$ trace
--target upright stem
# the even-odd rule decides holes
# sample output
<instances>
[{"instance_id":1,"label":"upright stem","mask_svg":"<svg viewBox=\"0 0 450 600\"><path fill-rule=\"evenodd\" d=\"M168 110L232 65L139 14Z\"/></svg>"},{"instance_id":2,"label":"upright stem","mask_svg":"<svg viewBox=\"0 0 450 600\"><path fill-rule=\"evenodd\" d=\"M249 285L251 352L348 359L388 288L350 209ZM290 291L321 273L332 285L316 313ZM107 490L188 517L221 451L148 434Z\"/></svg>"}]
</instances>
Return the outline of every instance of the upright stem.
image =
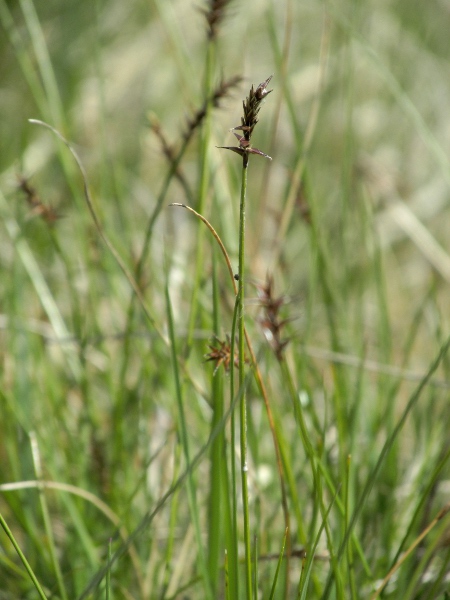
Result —
<instances>
[{"instance_id":1,"label":"upright stem","mask_svg":"<svg viewBox=\"0 0 450 600\"><path fill-rule=\"evenodd\" d=\"M6 535L9 539L13 545L27 572L35 587L41 600L48 600L34 573L25 556L22 552L17 542L7 524L2 515L0 513L0 526L4 531Z\"/></svg>"},{"instance_id":2,"label":"upright stem","mask_svg":"<svg viewBox=\"0 0 450 600\"><path fill-rule=\"evenodd\" d=\"M250 526L248 494L248 483L247 476L248 472L247 451L247 412L245 382L245 345L244 300L244 260L245 238L245 211L248 165L248 154L243 154L243 163L240 208L239 251L239 282L238 293L239 297L238 314L239 348L238 356L239 358L239 385L241 397L240 404L240 439L242 490L244 525L245 564L246 576L246 596L247 600L253 600L252 583L251 549Z\"/></svg>"},{"instance_id":3,"label":"upright stem","mask_svg":"<svg viewBox=\"0 0 450 600\"><path fill-rule=\"evenodd\" d=\"M209 42L207 50L204 87L205 109L206 112L204 120L201 138L200 176L197 211L201 214L205 214L205 208L209 185L210 163L209 151L211 132L211 109L212 103L211 96L211 92L215 59L215 45ZM198 232L195 276L191 304L191 310L189 320L186 350L186 356L188 355L192 346L194 338L194 332L199 306L198 300L201 286L201 281L204 271L204 260L205 252L204 247L205 231L200 222L198 228Z\"/></svg>"}]
</instances>

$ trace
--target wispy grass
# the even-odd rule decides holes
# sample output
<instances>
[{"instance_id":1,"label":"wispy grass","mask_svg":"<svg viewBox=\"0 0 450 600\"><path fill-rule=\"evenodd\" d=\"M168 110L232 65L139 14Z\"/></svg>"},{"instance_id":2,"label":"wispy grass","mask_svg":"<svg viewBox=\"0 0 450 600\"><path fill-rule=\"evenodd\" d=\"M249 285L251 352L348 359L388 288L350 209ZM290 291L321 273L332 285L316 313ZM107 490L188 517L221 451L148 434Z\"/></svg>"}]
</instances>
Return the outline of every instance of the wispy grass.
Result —
<instances>
[{"instance_id":1,"label":"wispy grass","mask_svg":"<svg viewBox=\"0 0 450 600\"><path fill-rule=\"evenodd\" d=\"M448 132L448 32L444 7L425 3L364 6L342 0L326 7L287 0L247 3L232 1L124 3L60 6L24 0L15 3L0 1L0 72L2 76L0 139L0 408L2 416L0 443L0 598L198 598L376 598L435 599L448 595L449 365ZM254 97L261 114L250 112Z\"/></svg>"}]
</instances>

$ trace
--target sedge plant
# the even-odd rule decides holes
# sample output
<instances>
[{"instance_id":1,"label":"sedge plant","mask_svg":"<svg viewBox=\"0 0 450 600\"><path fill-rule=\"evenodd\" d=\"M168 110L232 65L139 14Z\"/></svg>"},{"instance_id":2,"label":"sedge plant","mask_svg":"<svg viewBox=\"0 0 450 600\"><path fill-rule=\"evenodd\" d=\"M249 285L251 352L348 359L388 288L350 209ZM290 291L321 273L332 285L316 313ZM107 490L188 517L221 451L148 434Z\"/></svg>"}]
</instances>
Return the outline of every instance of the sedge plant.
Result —
<instances>
[{"instance_id":1,"label":"sedge plant","mask_svg":"<svg viewBox=\"0 0 450 600\"><path fill-rule=\"evenodd\" d=\"M246 370L245 347L244 293L245 281L245 229L247 188L249 157L250 153L272 159L268 155L251 146L251 137L258 120L258 115L264 98L273 90L266 90L272 78L272 75L256 87L256 89L252 86L248 96L243 103L243 114L240 125L236 126L232 130L240 145L231 147L221 147L239 154L242 158L242 171L239 222L239 264L237 277L238 281L238 296L237 301L238 313L238 359L240 396L240 441L242 492L244 525L245 566L246 576L246 596L248 600L253 599L252 582L251 543L250 520L248 497L248 482L247 409L245 387Z\"/></svg>"},{"instance_id":2,"label":"sedge plant","mask_svg":"<svg viewBox=\"0 0 450 600\"><path fill-rule=\"evenodd\" d=\"M449 85L443 73L449 53L443 8L432 4L380 3L370 7L342 2L312 5L291 0L250 3L215 0L133 3L72 3L62 12L56 3L0 0L0 34L3 121L0 142L1 281L0 286L0 404L2 417L0 492L0 596L6 600L25 597L174 599L184 597L337 599L381 598L446 598L450 557L448 541L449 415L448 301L447 192L450 171L443 133L448 130ZM278 97L269 103L266 151L277 159L254 192L253 155L266 156L252 147L254 128L269 82L254 87L244 103L244 116L235 133L243 179L220 167L213 146L224 127L218 109L237 83L231 67L244 64L248 73L265 64L276 74ZM224 342L222 311L231 309L216 241L233 249L238 237L231 202L242 189L239 272L228 264L236 304L231 329ZM261 283L263 262L289 296L277 298L270 280L258 288L259 321L274 354L258 338L252 323L249 271ZM194 206L203 224L190 230L183 216L163 208L174 201ZM198 241L212 214L214 218L212 253ZM218 338L208 346L215 370L198 360L211 333ZM259 214L245 233L246 195ZM28 117L50 124L57 143L40 127L29 127ZM224 375L219 366L229 371L230 405ZM239 432L244 452L236 459Z\"/></svg>"}]
</instances>

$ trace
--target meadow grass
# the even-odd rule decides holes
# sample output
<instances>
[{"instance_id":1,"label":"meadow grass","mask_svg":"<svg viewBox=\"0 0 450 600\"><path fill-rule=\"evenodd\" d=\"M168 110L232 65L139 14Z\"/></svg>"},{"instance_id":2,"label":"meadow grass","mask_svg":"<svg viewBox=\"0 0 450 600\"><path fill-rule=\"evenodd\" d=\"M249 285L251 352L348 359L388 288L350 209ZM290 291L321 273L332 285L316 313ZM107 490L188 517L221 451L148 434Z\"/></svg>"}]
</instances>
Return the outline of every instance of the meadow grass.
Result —
<instances>
[{"instance_id":1,"label":"meadow grass","mask_svg":"<svg viewBox=\"0 0 450 600\"><path fill-rule=\"evenodd\" d=\"M64 3L0 0L0 219L1 223L0 334L0 600L23 598L228 599L443 599L450 595L449 410L449 136L448 30L445 4L275 1L241 3L234 0ZM254 93L259 94L256 128L247 121Z\"/></svg>"}]
</instances>

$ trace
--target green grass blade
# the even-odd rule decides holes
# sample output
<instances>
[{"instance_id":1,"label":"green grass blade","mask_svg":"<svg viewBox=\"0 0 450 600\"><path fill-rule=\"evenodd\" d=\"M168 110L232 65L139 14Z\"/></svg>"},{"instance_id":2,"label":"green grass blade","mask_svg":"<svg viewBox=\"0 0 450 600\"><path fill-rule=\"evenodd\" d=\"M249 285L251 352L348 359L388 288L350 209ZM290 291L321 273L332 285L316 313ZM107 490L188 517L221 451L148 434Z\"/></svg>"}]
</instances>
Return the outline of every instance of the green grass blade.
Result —
<instances>
[{"instance_id":1,"label":"green grass blade","mask_svg":"<svg viewBox=\"0 0 450 600\"><path fill-rule=\"evenodd\" d=\"M24 16L33 45L41 76L43 81L52 118L53 125L59 129L65 130L65 124L64 113L54 70L51 61L44 35L40 23L39 18L32 0L19 0L20 5Z\"/></svg>"},{"instance_id":2,"label":"green grass blade","mask_svg":"<svg viewBox=\"0 0 450 600\"><path fill-rule=\"evenodd\" d=\"M210 486L208 540L208 569L214 596L218 594L220 552L223 528L224 524L222 502L223 493L222 486L222 481L228 477L224 452L225 435L222 431L215 438L211 447ZM214 370L211 379L211 389L213 408L213 414L211 422L211 432L223 421L224 411L224 386L222 369ZM217 252L214 244L212 251L212 259L213 267L212 271L213 301L213 322L214 334L218 337L220 332L219 282L217 276ZM230 528L230 522L224 525Z\"/></svg>"},{"instance_id":3,"label":"green grass blade","mask_svg":"<svg viewBox=\"0 0 450 600\"><path fill-rule=\"evenodd\" d=\"M21 236L19 225L12 215L5 197L0 190L0 208L3 213L3 222L27 273L34 287L40 301L55 332L56 337L61 340L70 339L70 333L67 327L53 295L46 282L38 263L25 238ZM73 346L67 345L62 345L67 361L72 373L76 380L80 379L81 367L78 358Z\"/></svg>"},{"instance_id":4,"label":"green grass blade","mask_svg":"<svg viewBox=\"0 0 450 600\"><path fill-rule=\"evenodd\" d=\"M286 544L287 537L289 532L286 530L284 535L283 542L278 561L277 560L277 565L272 585L271 590L269 597L269 600L273 600L275 594L276 586L281 567L283 560Z\"/></svg>"},{"instance_id":5,"label":"green grass blade","mask_svg":"<svg viewBox=\"0 0 450 600\"><path fill-rule=\"evenodd\" d=\"M410 398L399 420L392 433L386 441L380 454L376 464L369 476L360 498L354 510L345 535L338 552L337 558L340 560L348 542L348 539L355 525L361 511L374 485L377 475L380 470L385 458L388 454L404 425L411 411L417 403L428 383L448 352L450 347L450 337L442 347L438 355L431 365L426 375ZM324 593L323 600L327 599L331 589L332 575L329 576Z\"/></svg>"},{"instance_id":6,"label":"green grass blade","mask_svg":"<svg viewBox=\"0 0 450 600\"><path fill-rule=\"evenodd\" d=\"M302 571L301 578L299 583L298 600L306 600L308 591L308 587L313 565L315 552L321 537L322 533L326 526L326 521L328 518L335 499L334 497L322 518L322 522L315 537L312 547L307 552L307 556L305 568Z\"/></svg>"},{"instance_id":7,"label":"green grass blade","mask_svg":"<svg viewBox=\"0 0 450 600\"><path fill-rule=\"evenodd\" d=\"M168 287L166 284L165 292L170 343L171 347L171 355L176 392L179 425L180 429L180 435L184 456L188 471L187 481L188 499L196 537L198 557L199 569L203 579L204 592L206 597L212 600L212 590L202 540L198 507L196 499L196 490L191 468L191 463L187 428L179 369L178 364L178 358L176 346L175 329Z\"/></svg>"},{"instance_id":8,"label":"green grass blade","mask_svg":"<svg viewBox=\"0 0 450 600\"><path fill-rule=\"evenodd\" d=\"M105 588L105 599L108 600L112 600L111 589L111 568L109 568L106 575ZM110 564L112 552L111 548L112 544L112 540L110 539L108 543L108 552L107 556L108 564Z\"/></svg>"},{"instance_id":9,"label":"green grass blade","mask_svg":"<svg viewBox=\"0 0 450 600\"><path fill-rule=\"evenodd\" d=\"M245 265L245 218L248 169L248 157L244 157L242 172L239 229L239 282L238 343L239 369L239 384L242 394L240 401L240 427L241 475L244 529L245 566L246 578L246 600L253 600L252 581L251 541L248 484L247 432L247 403L245 389L246 366L245 361L245 336L244 303Z\"/></svg>"},{"instance_id":10,"label":"green grass blade","mask_svg":"<svg viewBox=\"0 0 450 600\"><path fill-rule=\"evenodd\" d=\"M28 574L41 600L48 600L34 573L26 558L22 552L16 540L8 526L2 514L0 512L0 525L3 529L14 547Z\"/></svg>"},{"instance_id":11,"label":"green grass blade","mask_svg":"<svg viewBox=\"0 0 450 600\"><path fill-rule=\"evenodd\" d=\"M43 487L38 487L39 496L46 535L48 542L52 566L55 573L57 583L60 595L63 600L68 600L68 596L64 582L60 566L58 561L57 554L49 510ZM36 476L38 480L42 479L42 468L40 454L37 439L35 432L30 432L30 439L31 449Z\"/></svg>"}]
</instances>

